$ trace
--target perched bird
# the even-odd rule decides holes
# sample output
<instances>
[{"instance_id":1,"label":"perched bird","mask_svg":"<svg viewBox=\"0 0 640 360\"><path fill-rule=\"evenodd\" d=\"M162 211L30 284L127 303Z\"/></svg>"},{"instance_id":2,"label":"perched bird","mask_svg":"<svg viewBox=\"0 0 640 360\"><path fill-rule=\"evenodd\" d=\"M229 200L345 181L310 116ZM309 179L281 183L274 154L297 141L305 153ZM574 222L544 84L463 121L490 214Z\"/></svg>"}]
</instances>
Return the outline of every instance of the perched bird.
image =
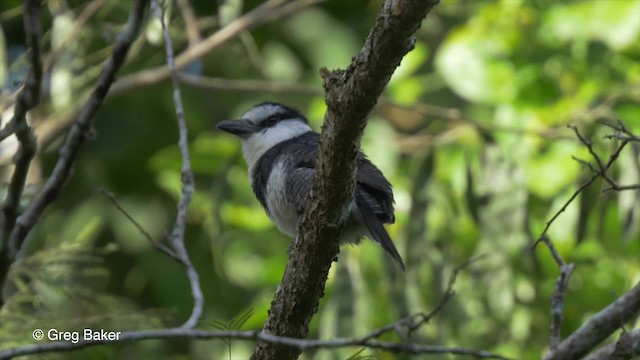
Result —
<instances>
[{"instance_id":1,"label":"perched bird","mask_svg":"<svg viewBox=\"0 0 640 360\"><path fill-rule=\"evenodd\" d=\"M312 130L305 116L296 109L281 104L270 102L265 102L255 106L243 114L241 119L222 121L216 127L241 138L243 154L248 165L249 177L254 193L270 218L280 231L292 237L297 235L299 223L306 202L309 198L315 170L315 159L318 148L319 134ZM361 237L365 235L377 242L405 270L404 263L383 224L395 222L393 192L390 184L379 169L369 161L363 153L359 151L358 160L357 181L349 218L340 239L341 243L349 242L358 243Z\"/></svg>"}]
</instances>

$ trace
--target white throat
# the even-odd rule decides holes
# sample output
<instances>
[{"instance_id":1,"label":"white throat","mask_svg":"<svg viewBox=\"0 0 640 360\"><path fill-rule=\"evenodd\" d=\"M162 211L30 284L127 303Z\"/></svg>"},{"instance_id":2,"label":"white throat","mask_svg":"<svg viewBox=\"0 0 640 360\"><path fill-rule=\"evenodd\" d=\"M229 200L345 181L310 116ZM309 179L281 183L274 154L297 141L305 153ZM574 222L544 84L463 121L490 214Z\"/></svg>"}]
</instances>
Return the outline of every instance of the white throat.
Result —
<instances>
[{"instance_id":1,"label":"white throat","mask_svg":"<svg viewBox=\"0 0 640 360\"><path fill-rule=\"evenodd\" d=\"M312 130L307 124L301 121L300 120L284 120L262 132L257 133L244 140L242 145L243 155L248 165L248 169L250 174L262 155L271 148L279 143L293 138Z\"/></svg>"}]
</instances>

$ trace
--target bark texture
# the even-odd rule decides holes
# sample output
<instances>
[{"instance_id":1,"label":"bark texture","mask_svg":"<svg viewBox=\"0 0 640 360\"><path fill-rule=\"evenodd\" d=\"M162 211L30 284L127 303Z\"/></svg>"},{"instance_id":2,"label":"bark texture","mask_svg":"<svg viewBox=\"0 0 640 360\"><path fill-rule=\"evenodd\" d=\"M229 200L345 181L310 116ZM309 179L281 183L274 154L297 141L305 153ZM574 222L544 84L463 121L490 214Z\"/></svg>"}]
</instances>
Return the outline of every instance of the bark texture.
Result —
<instances>
[{"instance_id":1,"label":"bark texture","mask_svg":"<svg viewBox=\"0 0 640 360\"><path fill-rule=\"evenodd\" d=\"M321 70L326 94L327 111L322 131L311 198L306 208L298 237L293 242L289 259L283 278L277 290L263 331L271 335L303 338L307 338L310 321L318 308L319 300L323 293L329 270L339 251L337 237L348 215L355 184L356 157L368 116L401 60L414 46L414 34L429 11L437 4L439 0L386 0L382 7L362 49L346 70L329 71L325 69ZM280 344L270 344L259 341L251 359L296 359L300 353L299 349Z\"/></svg>"}]
</instances>

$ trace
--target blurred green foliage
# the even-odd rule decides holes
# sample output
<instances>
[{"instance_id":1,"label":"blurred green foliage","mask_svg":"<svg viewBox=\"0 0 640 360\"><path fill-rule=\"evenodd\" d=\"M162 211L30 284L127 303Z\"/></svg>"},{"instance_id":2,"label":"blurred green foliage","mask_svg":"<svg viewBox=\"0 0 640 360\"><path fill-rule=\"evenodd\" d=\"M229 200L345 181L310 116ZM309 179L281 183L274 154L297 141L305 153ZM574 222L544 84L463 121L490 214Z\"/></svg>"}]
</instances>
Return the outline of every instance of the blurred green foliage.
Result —
<instances>
[{"instance_id":1,"label":"blurred green foliage","mask_svg":"<svg viewBox=\"0 0 640 360\"><path fill-rule=\"evenodd\" d=\"M408 272L402 273L373 242L343 247L313 322L310 338L357 337L412 313L430 311L444 294L451 269L478 255L488 255L461 272L455 284L456 297L412 338L416 342L483 349L516 358L539 358L549 346L550 298L559 270L545 247L531 248L547 222L592 172L570 157L593 160L566 124L576 124L605 161L618 144L602 137L612 131L599 122L619 119L636 134L640 134L640 2L636 0L555 1L543 0L442 0L416 34L417 45L395 73L368 126L361 146L394 184L398 221L388 228L406 262ZM180 163L174 107L169 82L153 86L138 86L107 100L95 119L95 138L86 144L70 181L30 237L4 291L8 303L0 311L0 349L30 343L33 328L133 330L178 325L189 315L193 301L183 268L155 249L98 189L113 191L120 203L154 238L161 241L174 222L180 187ZM248 31L186 67L189 74L240 81L249 79L313 86L319 92L218 90L182 85L197 190L190 209L186 244L200 277L206 300L203 328L261 328L286 263L289 240L272 226L251 191L238 140L212 130L217 121L236 117L253 104L269 99L301 108L319 131L324 110L319 67L344 68L358 51L382 1L333 1ZM640 192L630 191L601 193L609 185L599 180L577 198L547 232L566 261L577 264L565 300L563 336L572 333L590 316L640 281ZM31 119L42 143L36 164L43 176L34 175L27 195L34 192L54 166L62 133L90 90L128 11L128 1L107 1L60 52L44 82L46 97ZM254 345L239 341L154 340L100 347L49 356L58 359L156 358L247 359ZM27 68L20 0L4 0L0 6L0 78L5 96L16 89ZM45 1L43 41L46 55L66 36L88 1ZM221 1L191 0L203 38L260 2ZM124 75L165 64L159 26L152 19L144 35L133 48ZM626 147L608 174L621 184L640 183L640 148L637 143ZM376 356L386 359L410 358L371 350L343 349L306 352L303 358L316 359ZM176 52L187 51L188 38L180 8L167 4ZM7 183L12 148L8 140L2 144L3 184ZM397 342L398 336L387 333L382 339Z\"/></svg>"}]
</instances>

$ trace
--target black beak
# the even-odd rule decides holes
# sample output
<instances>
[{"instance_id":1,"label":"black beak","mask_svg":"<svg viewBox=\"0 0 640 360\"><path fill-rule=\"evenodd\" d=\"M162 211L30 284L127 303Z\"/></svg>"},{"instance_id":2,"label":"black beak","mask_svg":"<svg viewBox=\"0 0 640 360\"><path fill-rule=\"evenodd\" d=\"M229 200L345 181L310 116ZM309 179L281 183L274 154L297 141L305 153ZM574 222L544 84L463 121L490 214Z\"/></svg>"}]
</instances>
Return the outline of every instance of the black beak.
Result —
<instances>
[{"instance_id":1,"label":"black beak","mask_svg":"<svg viewBox=\"0 0 640 360\"><path fill-rule=\"evenodd\" d=\"M238 120L226 120L221 122L216 125L216 128L232 134L244 139L247 138L261 129L247 120L241 119Z\"/></svg>"}]
</instances>

